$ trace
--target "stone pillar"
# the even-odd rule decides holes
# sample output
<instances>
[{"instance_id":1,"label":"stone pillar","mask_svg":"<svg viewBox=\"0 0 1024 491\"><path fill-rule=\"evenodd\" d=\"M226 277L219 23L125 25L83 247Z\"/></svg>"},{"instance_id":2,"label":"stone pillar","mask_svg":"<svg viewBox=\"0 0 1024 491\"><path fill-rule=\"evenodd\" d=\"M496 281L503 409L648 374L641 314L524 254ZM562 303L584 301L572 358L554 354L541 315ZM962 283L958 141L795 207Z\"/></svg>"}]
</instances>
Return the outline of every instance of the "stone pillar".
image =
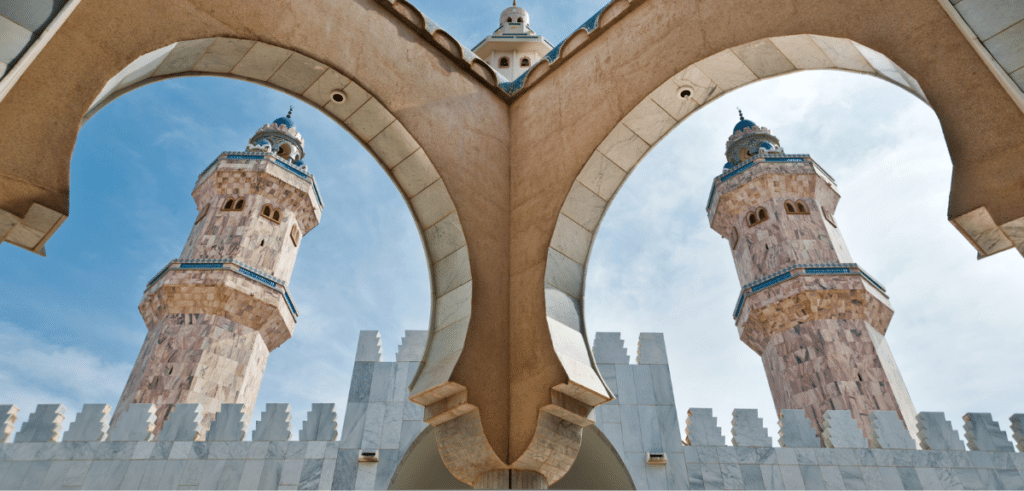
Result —
<instances>
[{"instance_id":1,"label":"stone pillar","mask_svg":"<svg viewBox=\"0 0 1024 491\"><path fill-rule=\"evenodd\" d=\"M728 164L715 180L707 210L712 228L729 240L740 282L743 286L734 314L741 340L761 356L777 409L803 409L819 437L823 435L825 410L850 410L866 438L870 436L870 413L877 410L896 411L904 422L914 420L916 413L884 336L893 312L883 287L853 262L833 215L839 198L834 180L807 155L784 154L775 137L767 129L742 119L727 143Z\"/></svg>"},{"instance_id":2,"label":"stone pillar","mask_svg":"<svg viewBox=\"0 0 1024 491\"><path fill-rule=\"evenodd\" d=\"M319 223L322 207L315 183L302 162L304 142L289 118L280 118L258 130L245 152L225 152L200 174L193 192L198 215L179 259L175 259L149 282L139 308L149 332L113 416L112 426L132 403L157 404L156 432L160 430L174 404L193 403L201 404L204 435L222 404L243 404L244 424L251 418L269 353L291 337L298 314L287 288L302 237Z\"/></svg>"}]
</instances>

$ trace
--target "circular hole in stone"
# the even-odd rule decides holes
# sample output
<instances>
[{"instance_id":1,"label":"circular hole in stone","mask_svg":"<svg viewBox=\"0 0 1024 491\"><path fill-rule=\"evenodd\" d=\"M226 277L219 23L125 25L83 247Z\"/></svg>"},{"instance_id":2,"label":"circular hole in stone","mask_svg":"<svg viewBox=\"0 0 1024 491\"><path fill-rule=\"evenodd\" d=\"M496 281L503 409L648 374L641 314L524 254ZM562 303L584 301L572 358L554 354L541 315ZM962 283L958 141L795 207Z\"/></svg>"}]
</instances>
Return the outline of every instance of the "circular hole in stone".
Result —
<instances>
[{"instance_id":1,"label":"circular hole in stone","mask_svg":"<svg viewBox=\"0 0 1024 491\"><path fill-rule=\"evenodd\" d=\"M333 91L331 94L331 98L333 102L339 103L344 102L345 98L344 94L340 91Z\"/></svg>"},{"instance_id":2,"label":"circular hole in stone","mask_svg":"<svg viewBox=\"0 0 1024 491\"><path fill-rule=\"evenodd\" d=\"M686 98L690 97L692 93L691 92L689 89L685 89L680 92L680 97L685 99Z\"/></svg>"}]
</instances>

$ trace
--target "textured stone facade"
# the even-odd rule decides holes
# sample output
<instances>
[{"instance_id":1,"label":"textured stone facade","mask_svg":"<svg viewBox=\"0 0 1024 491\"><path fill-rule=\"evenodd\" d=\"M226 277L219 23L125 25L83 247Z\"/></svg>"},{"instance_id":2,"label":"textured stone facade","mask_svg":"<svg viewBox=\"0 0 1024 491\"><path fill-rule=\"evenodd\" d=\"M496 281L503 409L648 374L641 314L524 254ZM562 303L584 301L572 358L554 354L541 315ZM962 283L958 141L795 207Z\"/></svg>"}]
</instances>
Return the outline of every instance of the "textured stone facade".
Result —
<instances>
[{"instance_id":1,"label":"textured stone facade","mask_svg":"<svg viewBox=\"0 0 1024 491\"><path fill-rule=\"evenodd\" d=\"M729 240L742 289L735 313L740 339L761 356L777 410L803 409L819 439L825 437L827 411L849 410L866 439L871 431L870 414L875 411L894 411L905 422L917 415L884 337L893 312L883 288L853 261L833 217L839 196L832 178L807 155L786 155L768 129L742 119L727 143L728 162L721 176L715 179L708 205L710 225Z\"/></svg>"},{"instance_id":2,"label":"textured stone facade","mask_svg":"<svg viewBox=\"0 0 1024 491\"><path fill-rule=\"evenodd\" d=\"M250 419L270 352L292 336L297 314L286 287L293 269L301 237L319 223L322 206L315 183L301 161L302 139L288 118L282 118L261 128L245 152L226 152L200 174L193 194L199 214L181 255L150 281L139 307L149 332L112 418L115 424L133 403L157 404L155 428L159 432L175 404L200 403L201 426L206 431L223 404L242 404L245 422Z\"/></svg>"}]
</instances>

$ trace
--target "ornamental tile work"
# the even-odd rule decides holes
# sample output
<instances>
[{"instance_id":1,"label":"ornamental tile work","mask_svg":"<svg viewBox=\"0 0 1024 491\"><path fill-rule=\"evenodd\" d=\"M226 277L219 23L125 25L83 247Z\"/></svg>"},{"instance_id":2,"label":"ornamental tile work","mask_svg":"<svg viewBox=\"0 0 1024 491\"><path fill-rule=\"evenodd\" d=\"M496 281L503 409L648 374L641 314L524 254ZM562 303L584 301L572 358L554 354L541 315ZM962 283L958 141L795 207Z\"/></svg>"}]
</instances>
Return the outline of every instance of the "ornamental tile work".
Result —
<instances>
[{"instance_id":1,"label":"ornamental tile work","mask_svg":"<svg viewBox=\"0 0 1024 491\"><path fill-rule=\"evenodd\" d=\"M215 415L214 429L196 428L197 404L180 404L171 413L183 431L156 430L157 404L133 404L107 437L103 404L87 404L64 433L73 413L57 405L40 404L24 422L17 421L18 407L0 406L17 430L11 442L0 444L0 489L394 489L414 476L446 471L437 450L422 407L409 401L407 383L424 351L426 331L407 331L394 362L383 362L377 331L362 331L339 439L335 404L315 404L300 423L288 404L270 404L259 414L253 431L233 431L249 427L249 414L239 411L239 405L225 404ZM870 449L848 411L830 411L825 446L801 410L783 410L775 417L761 419L755 410L735 409L730 429L724 429L711 409L689 408L684 424L679 420L666 358L667 351L659 333L642 333L638 363L630 364L619 333L599 333L594 343L598 365L618 399L596 408L582 445L611 445L606 468L623 470L625 480L605 483L638 489L1024 489L1024 454L1014 451L1006 435L988 413L965 414L964 434L977 443L968 450L944 413L922 412L913 423L923 433L937 427L952 444L919 451L895 412L873 411ZM420 439L437 460L432 464L413 455ZM773 446L764 422L774 420L782 446ZM571 486L582 470L574 468L554 488ZM428 482L445 482L449 488L467 487L452 479L435 478ZM101 436L80 441L69 437L71 431ZM1016 438L1022 416L1010 418ZM725 431L734 435L732 445L726 445ZM298 442L291 436L298 427ZM690 435L688 445L680 435Z\"/></svg>"}]
</instances>

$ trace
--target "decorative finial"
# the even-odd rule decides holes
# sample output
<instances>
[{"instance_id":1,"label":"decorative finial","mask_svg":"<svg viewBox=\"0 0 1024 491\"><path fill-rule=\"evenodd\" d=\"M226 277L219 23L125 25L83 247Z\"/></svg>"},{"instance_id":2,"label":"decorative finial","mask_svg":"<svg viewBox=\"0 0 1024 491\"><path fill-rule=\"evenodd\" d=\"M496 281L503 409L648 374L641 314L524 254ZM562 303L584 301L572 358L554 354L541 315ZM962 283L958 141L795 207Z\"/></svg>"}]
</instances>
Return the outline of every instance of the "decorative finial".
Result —
<instances>
[{"instance_id":1,"label":"decorative finial","mask_svg":"<svg viewBox=\"0 0 1024 491\"><path fill-rule=\"evenodd\" d=\"M737 108L739 113L739 117L740 121L743 121L744 119L742 112L743 111L739 108Z\"/></svg>"},{"instance_id":2,"label":"decorative finial","mask_svg":"<svg viewBox=\"0 0 1024 491\"><path fill-rule=\"evenodd\" d=\"M513 6L516 6L516 0L513 0Z\"/></svg>"},{"instance_id":3,"label":"decorative finial","mask_svg":"<svg viewBox=\"0 0 1024 491\"><path fill-rule=\"evenodd\" d=\"M290 119L292 116L293 106L290 106L289 111L286 117Z\"/></svg>"}]
</instances>

